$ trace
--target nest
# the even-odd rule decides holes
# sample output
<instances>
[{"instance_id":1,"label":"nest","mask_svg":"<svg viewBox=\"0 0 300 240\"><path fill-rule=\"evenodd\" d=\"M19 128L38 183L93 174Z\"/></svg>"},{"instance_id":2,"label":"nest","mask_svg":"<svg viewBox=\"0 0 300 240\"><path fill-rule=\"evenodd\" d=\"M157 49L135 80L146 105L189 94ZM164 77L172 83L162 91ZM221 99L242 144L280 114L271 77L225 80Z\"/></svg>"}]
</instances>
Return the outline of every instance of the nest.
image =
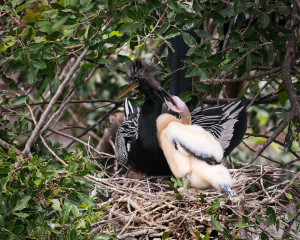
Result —
<instances>
[{"instance_id":1,"label":"nest","mask_svg":"<svg viewBox=\"0 0 300 240\"><path fill-rule=\"evenodd\" d=\"M189 239L203 237L208 233L210 237L214 238L225 239L212 223L212 217L232 234L241 238L252 239L256 237L263 231L269 231L260 224L254 225L245 229L235 227L231 222L240 222L245 215L253 223L257 222L255 216L260 213L265 218L267 206L272 205L276 212L277 216L283 217L286 211L285 207L278 200L278 196L282 196L283 190L290 180L282 181L282 177L286 176L287 170L276 168L269 168L258 166L254 169L248 169L232 170L235 183L233 187L238 196L235 200L231 200L222 192L217 191L213 189L204 190L200 190L192 188L188 189L179 188L178 190L183 199L177 200L174 196L174 190L170 188L167 182L171 179L153 178L149 178L142 180L131 179L122 177L118 177L103 179L93 178L93 181L100 192L107 194L105 199L101 196L102 200L98 205L104 212L101 218L101 221L93 225L93 232L103 232L106 228L112 233L116 232L119 239L160 239L164 236L168 236L176 239ZM215 209L210 208L216 203L218 198L222 199L221 204ZM273 238L277 240L276 233L272 227L270 234ZM283 232L287 226L280 224ZM200 192L203 197L200 197Z\"/></svg>"}]
</instances>

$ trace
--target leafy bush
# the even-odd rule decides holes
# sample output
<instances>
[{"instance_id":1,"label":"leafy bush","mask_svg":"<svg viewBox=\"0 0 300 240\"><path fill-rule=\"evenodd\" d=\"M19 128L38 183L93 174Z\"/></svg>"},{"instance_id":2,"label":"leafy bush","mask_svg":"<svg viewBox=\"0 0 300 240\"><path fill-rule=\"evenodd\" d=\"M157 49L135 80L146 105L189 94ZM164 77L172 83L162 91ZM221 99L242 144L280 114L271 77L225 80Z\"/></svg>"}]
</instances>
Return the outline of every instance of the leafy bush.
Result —
<instances>
[{"instance_id":1,"label":"leafy bush","mask_svg":"<svg viewBox=\"0 0 300 240\"><path fill-rule=\"evenodd\" d=\"M37 155L27 158L15 154L12 148L7 153L0 149L0 176L1 180L0 203L0 226L1 230L0 239L99 239L101 235L105 239L110 239L110 235L105 234L92 236L92 225L98 222L102 214L108 206L97 207L97 203L95 197L98 192L93 184L84 177L88 174L95 174L93 168L87 159L80 153L70 153L65 156L65 160L68 165L67 167L53 159L43 159Z\"/></svg>"}]
</instances>

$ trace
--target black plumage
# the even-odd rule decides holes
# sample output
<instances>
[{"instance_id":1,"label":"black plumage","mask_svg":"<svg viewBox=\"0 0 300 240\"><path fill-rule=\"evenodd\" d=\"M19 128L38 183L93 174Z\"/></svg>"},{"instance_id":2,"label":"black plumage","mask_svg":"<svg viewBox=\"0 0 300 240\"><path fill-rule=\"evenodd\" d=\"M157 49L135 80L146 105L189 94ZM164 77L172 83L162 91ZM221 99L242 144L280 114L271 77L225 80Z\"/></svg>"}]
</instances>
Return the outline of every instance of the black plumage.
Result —
<instances>
[{"instance_id":1,"label":"black plumage","mask_svg":"<svg viewBox=\"0 0 300 240\"><path fill-rule=\"evenodd\" d=\"M160 86L160 74L155 65L147 64L142 60L138 59L129 66L129 83L127 88L119 95L121 96L125 94L131 89L136 88L144 93L145 97L145 100L138 113L135 117L131 118L133 122L138 122L137 131L137 135L129 137L124 133L126 128L134 126L134 124L128 122L128 116L125 120L118 131L116 141L120 141L115 148L122 148L123 151L128 149L128 163L133 166L150 175L165 175L172 174L160 147L156 135L156 119L162 113L163 98L168 95ZM122 137L125 139L124 144L128 142L128 138L130 142L130 148L124 147L120 145ZM118 153L117 156L125 156L126 154L122 154ZM124 158L120 160L124 162Z\"/></svg>"}]
</instances>

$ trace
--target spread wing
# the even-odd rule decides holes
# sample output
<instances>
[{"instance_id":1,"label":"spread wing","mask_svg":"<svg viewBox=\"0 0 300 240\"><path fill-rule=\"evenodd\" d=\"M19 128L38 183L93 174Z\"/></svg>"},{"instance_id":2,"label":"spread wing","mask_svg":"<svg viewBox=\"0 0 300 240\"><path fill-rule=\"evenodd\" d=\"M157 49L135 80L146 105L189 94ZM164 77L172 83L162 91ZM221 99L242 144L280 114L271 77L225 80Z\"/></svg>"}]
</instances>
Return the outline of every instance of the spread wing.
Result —
<instances>
[{"instance_id":1,"label":"spread wing","mask_svg":"<svg viewBox=\"0 0 300 240\"><path fill-rule=\"evenodd\" d=\"M136 140L138 136L138 130L139 108L136 108L126 97L124 104L124 120L120 126L117 132L115 140L115 151L116 157L118 162L122 164L126 164L128 160L128 153L130 149L130 146L131 142Z\"/></svg>"},{"instance_id":2,"label":"spread wing","mask_svg":"<svg viewBox=\"0 0 300 240\"><path fill-rule=\"evenodd\" d=\"M191 114L192 116L192 124L198 125L202 127L213 135L219 142L224 150L224 158L241 142L246 131L247 125L246 106L248 105L248 101L244 96L240 101L220 106L213 107L207 108L203 110L199 108L194 109Z\"/></svg>"},{"instance_id":3,"label":"spread wing","mask_svg":"<svg viewBox=\"0 0 300 240\"><path fill-rule=\"evenodd\" d=\"M183 125L177 122L171 122L166 129L166 136L171 143L172 143L174 147L174 151L179 151L186 155L190 155L198 159L206 162L211 165L219 164L223 156L223 150L219 142L208 132L200 126L187 125Z\"/></svg>"}]
</instances>

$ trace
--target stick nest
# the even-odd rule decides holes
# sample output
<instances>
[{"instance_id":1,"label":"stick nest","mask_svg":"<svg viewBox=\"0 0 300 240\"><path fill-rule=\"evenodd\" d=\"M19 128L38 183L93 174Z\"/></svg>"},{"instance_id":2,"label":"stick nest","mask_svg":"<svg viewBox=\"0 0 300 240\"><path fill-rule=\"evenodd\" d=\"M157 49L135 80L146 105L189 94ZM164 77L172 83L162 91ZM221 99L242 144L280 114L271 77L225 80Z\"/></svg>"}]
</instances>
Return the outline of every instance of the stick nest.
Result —
<instances>
[{"instance_id":1,"label":"stick nest","mask_svg":"<svg viewBox=\"0 0 300 240\"><path fill-rule=\"evenodd\" d=\"M231 200L222 192L213 189L203 190L191 188L187 190L182 188L178 190L183 200L178 200L173 196L174 192L167 183L171 178L147 178L143 180L139 180L122 177L118 177L103 179L94 178L94 182L98 189L102 193L99 197L100 202L98 206L104 211L100 222L93 225L93 232L101 232L108 228L112 234L115 230L119 239L161 239L164 232L168 232L170 237L177 239L193 239L199 236L203 238L207 232L214 238L224 239L212 224L211 217L215 218L220 224L235 236L252 239L257 236L262 231L266 231L260 225L246 229L234 227L231 223L241 221L242 215L246 215L252 222L256 222L255 217L258 213L266 218L266 213L267 205L272 205L276 212L277 216L283 216L285 212L282 205L277 200L278 196L282 195L282 191L289 181L282 181L282 176L287 174L284 169L272 168L258 166L254 169L234 170L233 175L236 184L232 187L238 196L235 200ZM213 210L211 208L218 198L222 199L220 206ZM272 236L276 239L276 235L273 228ZM204 202L201 201L200 192L204 198ZM218 213L213 214L214 211Z\"/></svg>"}]
</instances>

